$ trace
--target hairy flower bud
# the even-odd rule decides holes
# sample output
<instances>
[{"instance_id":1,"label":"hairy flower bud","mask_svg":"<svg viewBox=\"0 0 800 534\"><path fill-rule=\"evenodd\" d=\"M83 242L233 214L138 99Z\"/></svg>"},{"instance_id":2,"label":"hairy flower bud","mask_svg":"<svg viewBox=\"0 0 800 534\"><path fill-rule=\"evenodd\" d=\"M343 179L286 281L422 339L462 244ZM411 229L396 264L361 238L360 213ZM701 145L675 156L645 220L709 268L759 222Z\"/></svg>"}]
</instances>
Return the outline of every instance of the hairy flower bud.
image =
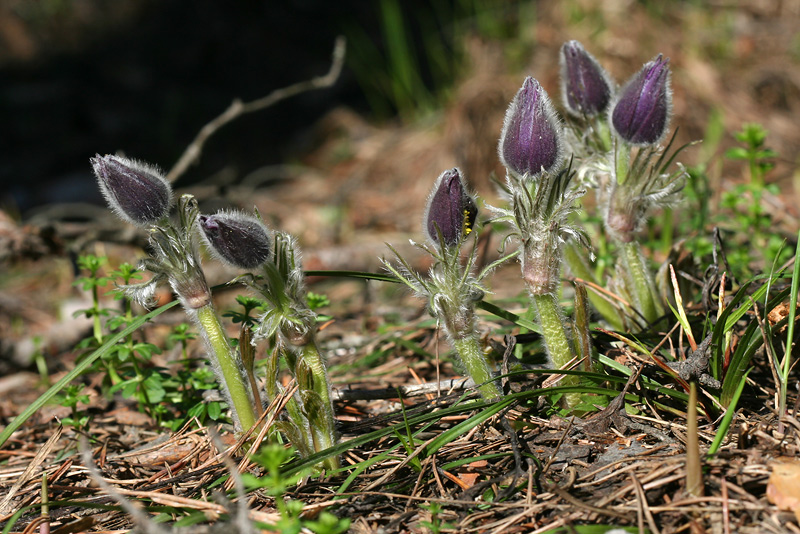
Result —
<instances>
[{"instance_id":1,"label":"hairy flower bud","mask_svg":"<svg viewBox=\"0 0 800 534\"><path fill-rule=\"evenodd\" d=\"M206 241L210 248L223 262L240 269L252 269L266 262L270 257L270 239L268 231L263 223L256 217L236 212L219 212L214 215L199 215L198 224Z\"/></svg>"},{"instance_id":2,"label":"hairy flower bud","mask_svg":"<svg viewBox=\"0 0 800 534\"><path fill-rule=\"evenodd\" d=\"M563 144L559 121L549 97L537 80L527 76L521 88L512 101L506 113L498 149L501 161L508 170L518 176L536 177L545 172L551 172L558 169L562 163Z\"/></svg>"},{"instance_id":3,"label":"hairy flower bud","mask_svg":"<svg viewBox=\"0 0 800 534\"><path fill-rule=\"evenodd\" d=\"M612 84L609 76L593 56L586 51L580 42L573 40L567 42L562 46L560 54L562 92L565 108L574 116L594 116L602 113L607 107L612 95Z\"/></svg>"},{"instance_id":4,"label":"hairy flower bud","mask_svg":"<svg viewBox=\"0 0 800 534\"><path fill-rule=\"evenodd\" d=\"M663 59L660 54L653 60L647 63L643 67L621 90L611 113L611 123L616 134L629 144L640 146L652 145L657 143L666 135L671 106L669 59Z\"/></svg>"},{"instance_id":5,"label":"hairy flower bud","mask_svg":"<svg viewBox=\"0 0 800 534\"><path fill-rule=\"evenodd\" d=\"M478 210L474 200L467 191L459 168L453 168L442 173L437 179L428 200L424 221L426 234L433 242L438 243L440 234L446 245L451 246L458 245L463 238L471 232L477 215Z\"/></svg>"},{"instance_id":6,"label":"hairy flower bud","mask_svg":"<svg viewBox=\"0 0 800 534\"><path fill-rule=\"evenodd\" d=\"M144 163L113 155L99 156L90 159L102 193L112 210L121 218L135 225L145 227L157 222L168 214L172 203L172 192L170 184L166 181L158 168Z\"/></svg>"}]
</instances>

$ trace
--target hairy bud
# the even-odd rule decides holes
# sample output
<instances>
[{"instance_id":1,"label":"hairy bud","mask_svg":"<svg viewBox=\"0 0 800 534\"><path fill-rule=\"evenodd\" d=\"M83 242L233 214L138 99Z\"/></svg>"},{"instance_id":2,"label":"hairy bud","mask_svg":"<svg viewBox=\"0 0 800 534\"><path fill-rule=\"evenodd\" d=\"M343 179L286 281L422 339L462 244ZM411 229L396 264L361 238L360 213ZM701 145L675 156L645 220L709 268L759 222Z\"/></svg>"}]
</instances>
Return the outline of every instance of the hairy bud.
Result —
<instances>
[{"instance_id":1,"label":"hairy bud","mask_svg":"<svg viewBox=\"0 0 800 534\"><path fill-rule=\"evenodd\" d=\"M611 114L611 122L614 132L627 143L638 146L646 146L658 143L666 134L671 108L671 100L669 59L664 60L660 54L653 60L645 64L641 70L627 82L620 92Z\"/></svg>"},{"instance_id":2,"label":"hairy bud","mask_svg":"<svg viewBox=\"0 0 800 534\"><path fill-rule=\"evenodd\" d=\"M574 116L597 116L606 110L612 95L612 84L607 73L592 55L587 52L579 41L571 40L562 46L560 54L562 92L565 108Z\"/></svg>"},{"instance_id":3,"label":"hairy bud","mask_svg":"<svg viewBox=\"0 0 800 534\"><path fill-rule=\"evenodd\" d=\"M113 155L99 156L90 159L102 193L110 207L120 218L135 225L144 227L154 224L164 217L168 215L172 202L172 192L170 184L166 181L158 168L144 163Z\"/></svg>"},{"instance_id":4,"label":"hairy bud","mask_svg":"<svg viewBox=\"0 0 800 534\"><path fill-rule=\"evenodd\" d=\"M270 240L269 233L265 225L256 217L236 212L219 212L214 215L199 215L198 224L206 241L210 248L223 262L240 269L252 269L266 262L270 257Z\"/></svg>"},{"instance_id":5,"label":"hairy bud","mask_svg":"<svg viewBox=\"0 0 800 534\"><path fill-rule=\"evenodd\" d=\"M545 172L552 172L561 166L562 160L563 144L559 121L549 97L537 80L528 77L512 101L507 111L498 149L501 161L508 170L518 176L536 177Z\"/></svg>"},{"instance_id":6,"label":"hairy bud","mask_svg":"<svg viewBox=\"0 0 800 534\"><path fill-rule=\"evenodd\" d=\"M442 173L437 179L428 200L424 221L426 234L434 242L439 244L439 234L447 246L457 246L465 236L471 232L478 212L476 204L474 200L467 191L459 168L453 168Z\"/></svg>"}]
</instances>

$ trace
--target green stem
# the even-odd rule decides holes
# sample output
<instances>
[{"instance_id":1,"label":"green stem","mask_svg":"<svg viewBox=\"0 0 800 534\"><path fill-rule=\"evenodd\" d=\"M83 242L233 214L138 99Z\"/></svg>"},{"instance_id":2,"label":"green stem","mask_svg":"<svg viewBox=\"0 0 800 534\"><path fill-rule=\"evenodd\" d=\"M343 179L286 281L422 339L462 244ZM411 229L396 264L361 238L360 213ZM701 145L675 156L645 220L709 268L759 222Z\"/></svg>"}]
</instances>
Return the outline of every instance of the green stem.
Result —
<instances>
[{"instance_id":1,"label":"green stem","mask_svg":"<svg viewBox=\"0 0 800 534\"><path fill-rule=\"evenodd\" d=\"M117 372L115 364L111 361L106 361L106 370L109 376L112 385L116 385L123 381Z\"/></svg>"},{"instance_id":2,"label":"green stem","mask_svg":"<svg viewBox=\"0 0 800 534\"><path fill-rule=\"evenodd\" d=\"M502 396L502 393L494 377L492 369L481 348L474 334L471 333L463 337L453 339L453 345L456 351L459 355L468 373L475 383L484 399L488 400L492 400Z\"/></svg>"},{"instance_id":3,"label":"green stem","mask_svg":"<svg viewBox=\"0 0 800 534\"><path fill-rule=\"evenodd\" d=\"M599 148L604 152L610 152L613 146L610 128L605 120L598 117L594 119L594 125L597 139L599 142Z\"/></svg>"},{"instance_id":4,"label":"green stem","mask_svg":"<svg viewBox=\"0 0 800 534\"><path fill-rule=\"evenodd\" d=\"M312 390L321 400L321 413L307 413L309 420L317 452L333 447L336 443L335 421L330 393L327 371L315 339L312 338L309 342L302 346L298 359L303 361L311 371L313 378ZM340 465L338 456L331 456L324 461L325 468L329 470L337 469ZM304 397L302 390L300 398Z\"/></svg>"},{"instance_id":5,"label":"green stem","mask_svg":"<svg viewBox=\"0 0 800 534\"><path fill-rule=\"evenodd\" d=\"M630 146L618 140L617 143L619 143L615 151L615 177L617 186L622 186L627 179L630 161Z\"/></svg>"},{"instance_id":6,"label":"green stem","mask_svg":"<svg viewBox=\"0 0 800 534\"><path fill-rule=\"evenodd\" d=\"M102 331L102 326L100 318L100 310L98 290L97 285L93 285L92 289L93 309L92 307L93 321L93 334L95 339L98 343L98 345L102 345L103 334Z\"/></svg>"},{"instance_id":7,"label":"green stem","mask_svg":"<svg viewBox=\"0 0 800 534\"><path fill-rule=\"evenodd\" d=\"M650 272L646 266L639 244L634 241L623 244L624 252L624 262L632 284L632 288L638 309L648 324L654 325L664 314L663 306L657 296Z\"/></svg>"},{"instance_id":8,"label":"green stem","mask_svg":"<svg viewBox=\"0 0 800 534\"><path fill-rule=\"evenodd\" d=\"M308 457L314 453L314 441L311 435L310 426L307 419L303 413L298 401L298 395L294 394L286 400L284 411L284 418L278 421L277 426L284 434L289 441L298 451L302 457ZM273 338L272 343L273 349L267 360L265 370L266 377L265 386L268 402L270 404L280 395L285 392L279 384L278 380L280 361L282 355L287 362L289 351L283 342Z\"/></svg>"},{"instance_id":9,"label":"green stem","mask_svg":"<svg viewBox=\"0 0 800 534\"><path fill-rule=\"evenodd\" d=\"M248 390L240 368L212 304L208 304L196 310L198 321L207 343L216 360L216 365L222 374L224 383L220 385L226 390L231 402L235 420L237 420L242 431L249 431L255 424L256 418Z\"/></svg>"},{"instance_id":10,"label":"green stem","mask_svg":"<svg viewBox=\"0 0 800 534\"><path fill-rule=\"evenodd\" d=\"M531 294L532 304L536 310L539 324L541 328L545 346L555 368L561 368L567 365L574 357L574 352L565 327L565 321L554 294ZM572 408L580 402L581 397L580 393L565 394L564 401L567 408ZM578 381L577 377L568 374L561 381L561 386L576 385Z\"/></svg>"}]
</instances>

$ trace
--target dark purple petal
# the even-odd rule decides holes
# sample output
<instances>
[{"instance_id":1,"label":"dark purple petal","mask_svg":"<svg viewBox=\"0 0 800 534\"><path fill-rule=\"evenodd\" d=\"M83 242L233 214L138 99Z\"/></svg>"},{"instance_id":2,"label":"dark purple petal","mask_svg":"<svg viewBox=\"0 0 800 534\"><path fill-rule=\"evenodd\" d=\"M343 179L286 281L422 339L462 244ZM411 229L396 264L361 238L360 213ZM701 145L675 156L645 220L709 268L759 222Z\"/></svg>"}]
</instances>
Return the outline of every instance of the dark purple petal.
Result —
<instances>
[{"instance_id":1,"label":"dark purple petal","mask_svg":"<svg viewBox=\"0 0 800 534\"><path fill-rule=\"evenodd\" d=\"M101 156L97 155L90 159L102 193L111 208L122 218L138 226L147 226L157 222L168 214L172 201L172 188L156 167L125 158L111 155Z\"/></svg>"},{"instance_id":2,"label":"dark purple petal","mask_svg":"<svg viewBox=\"0 0 800 534\"><path fill-rule=\"evenodd\" d=\"M660 56L647 63L623 88L611 114L612 125L617 135L630 144L642 146L654 144L660 141L666 133L671 109L671 92L669 87L670 73L668 64L669 59L665 60Z\"/></svg>"},{"instance_id":3,"label":"dark purple petal","mask_svg":"<svg viewBox=\"0 0 800 534\"><path fill-rule=\"evenodd\" d=\"M543 172L550 172L560 167L562 158L562 146L560 126L549 98L537 80L528 77L511 103L506 115L499 145L499 156L506 169L519 176L537 177Z\"/></svg>"},{"instance_id":4,"label":"dark purple petal","mask_svg":"<svg viewBox=\"0 0 800 534\"><path fill-rule=\"evenodd\" d=\"M577 116L593 116L602 113L607 107L612 95L610 78L594 57L585 50L579 41L572 40L563 45L561 51L561 65L562 93L566 109L571 113Z\"/></svg>"},{"instance_id":5,"label":"dark purple petal","mask_svg":"<svg viewBox=\"0 0 800 534\"><path fill-rule=\"evenodd\" d=\"M447 246L454 246L460 243L461 239L471 232L477 215L477 207L474 200L467 191L459 169L453 168L442 173L435 183L434 188L428 202L425 219L425 227L427 235L433 242L439 243L439 233Z\"/></svg>"},{"instance_id":6,"label":"dark purple petal","mask_svg":"<svg viewBox=\"0 0 800 534\"><path fill-rule=\"evenodd\" d=\"M257 218L239 213L227 212L220 212L210 216L202 215L198 216L198 223L209 246L223 261L237 268L244 269L252 269L262 264L270 258L270 240L268 232L262 222Z\"/></svg>"}]
</instances>

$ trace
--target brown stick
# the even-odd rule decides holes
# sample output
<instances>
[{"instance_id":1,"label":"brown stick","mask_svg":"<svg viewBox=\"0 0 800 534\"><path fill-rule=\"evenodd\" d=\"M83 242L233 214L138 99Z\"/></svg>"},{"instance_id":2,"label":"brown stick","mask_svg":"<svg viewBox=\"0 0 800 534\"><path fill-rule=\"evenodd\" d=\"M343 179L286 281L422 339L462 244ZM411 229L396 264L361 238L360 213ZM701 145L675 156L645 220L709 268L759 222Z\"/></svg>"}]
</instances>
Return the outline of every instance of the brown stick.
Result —
<instances>
[{"instance_id":1,"label":"brown stick","mask_svg":"<svg viewBox=\"0 0 800 534\"><path fill-rule=\"evenodd\" d=\"M204 143L218 130L225 125L243 115L267 108L281 101L301 93L332 86L340 75L344 62L346 47L346 39L340 35L335 42L331 67L327 74L294 84L284 88L278 89L259 99L245 103L236 98L224 112L202 127L195 138L169 172L166 177L169 182L173 182L186 171L188 167L199 160Z\"/></svg>"}]
</instances>

